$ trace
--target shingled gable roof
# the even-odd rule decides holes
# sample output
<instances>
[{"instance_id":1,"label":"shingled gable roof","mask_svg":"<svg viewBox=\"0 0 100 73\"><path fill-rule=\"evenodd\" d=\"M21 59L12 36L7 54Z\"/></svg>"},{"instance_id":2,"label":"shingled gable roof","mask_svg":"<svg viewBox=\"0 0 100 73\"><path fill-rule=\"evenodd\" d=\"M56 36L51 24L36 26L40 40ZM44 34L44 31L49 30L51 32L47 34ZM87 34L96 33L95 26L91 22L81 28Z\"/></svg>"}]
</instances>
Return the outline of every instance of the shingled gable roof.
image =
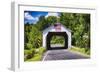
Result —
<instances>
[{"instance_id":1,"label":"shingled gable roof","mask_svg":"<svg viewBox=\"0 0 100 73\"><path fill-rule=\"evenodd\" d=\"M43 32L49 29L50 28L54 27L54 25L57 24L60 25L70 32L71 32L71 30L67 28L65 27L67 26L65 26L60 23L56 23L53 25L52 25L48 27L41 32Z\"/></svg>"}]
</instances>

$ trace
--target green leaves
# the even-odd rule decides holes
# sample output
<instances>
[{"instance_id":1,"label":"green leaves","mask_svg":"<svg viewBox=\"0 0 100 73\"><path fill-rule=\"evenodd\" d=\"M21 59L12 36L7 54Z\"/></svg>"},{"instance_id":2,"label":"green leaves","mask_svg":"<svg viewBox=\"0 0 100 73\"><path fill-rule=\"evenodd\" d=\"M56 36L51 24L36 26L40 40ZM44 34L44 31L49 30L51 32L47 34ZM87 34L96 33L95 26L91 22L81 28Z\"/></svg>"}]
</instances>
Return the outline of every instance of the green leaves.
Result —
<instances>
[{"instance_id":1,"label":"green leaves","mask_svg":"<svg viewBox=\"0 0 100 73\"><path fill-rule=\"evenodd\" d=\"M43 53L47 50L46 49L42 47L38 48L33 48L30 50L24 50L24 61L40 61L42 58Z\"/></svg>"},{"instance_id":2,"label":"green leaves","mask_svg":"<svg viewBox=\"0 0 100 73\"><path fill-rule=\"evenodd\" d=\"M60 18L60 22L68 28L71 29L72 33L72 45L78 46L79 47L90 48L90 14L75 13L61 13ZM87 36L89 38L84 38L84 36Z\"/></svg>"},{"instance_id":3,"label":"green leaves","mask_svg":"<svg viewBox=\"0 0 100 73\"><path fill-rule=\"evenodd\" d=\"M25 48L29 50L32 49L32 45L33 44L29 43L24 44L27 46Z\"/></svg>"},{"instance_id":4,"label":"green leaves","mask_svg":"<svg viewBox=\"0 0 100 73\"><path fill-rule=\"evenodd\" d=\"M50 43L51 45L54 44L52 45L57 44L60 45L58 44L64 45L65 43L65 38L62 36L52 36Z\"/></svg>"},{"instance_id":5,"label":"green leaves","mask_svg":"<svg viewBox=\"0 0 100 73\"><path fill-rule=\"evenodd\" d=\"M85 56L90 56L90 49L88 48L81 48L73 46L70 50L79 52L85 54Z\"/></svg>"},{"instance_id":6,"label":"green leaves","mask_svg":"<svg viewBox=\"0 0 100 73\"><path fill-rule=\"evenodd\" d=\"M46 19L49 24L53 24L57 22L58 18L57 20L57 17L53 16L50 16Z\"/></svg>"},{"instance_id":7,"label":"green leaves","mask_svg":"<svg viewBox=\"0 0 100 73\"><path fill-rule=\"evenodd\" d=\"M26 30L24 35L25 37L25 42L24 40L25 45L24 43L25 49L37 48L41 46L42 44L42 33L38 30L36 26L32 25L28 24L30 25L26 25L25 23L25 28L24 29ZM26 29L28 28L30 28L31 29ZM31 31L28 31L29 30ZM26 28L26 27L27 27L27 28Z\"/></svg>"}]
</instances>

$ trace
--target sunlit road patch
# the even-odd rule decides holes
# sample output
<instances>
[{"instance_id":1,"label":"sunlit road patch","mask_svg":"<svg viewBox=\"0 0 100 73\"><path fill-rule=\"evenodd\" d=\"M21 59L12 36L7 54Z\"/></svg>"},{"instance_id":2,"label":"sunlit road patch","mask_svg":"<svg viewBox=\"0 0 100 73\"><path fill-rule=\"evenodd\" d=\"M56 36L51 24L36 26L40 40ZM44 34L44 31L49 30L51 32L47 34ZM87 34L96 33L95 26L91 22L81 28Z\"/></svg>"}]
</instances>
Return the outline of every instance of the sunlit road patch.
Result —
<instances>
[{"instance_id":1,"label":"sunlit road patch","mask_svg":"<svg viewBox=\"0 0 100 73\"><path fill-rule=\"evenodd\" d=\"M48 50L43 57L42 61L43 59L43 61L52 60L62 60L75 59L86 59L90 58L77 53L69 51L70 50L63 49L65 50Z\"/></svg>"}]
</instances>

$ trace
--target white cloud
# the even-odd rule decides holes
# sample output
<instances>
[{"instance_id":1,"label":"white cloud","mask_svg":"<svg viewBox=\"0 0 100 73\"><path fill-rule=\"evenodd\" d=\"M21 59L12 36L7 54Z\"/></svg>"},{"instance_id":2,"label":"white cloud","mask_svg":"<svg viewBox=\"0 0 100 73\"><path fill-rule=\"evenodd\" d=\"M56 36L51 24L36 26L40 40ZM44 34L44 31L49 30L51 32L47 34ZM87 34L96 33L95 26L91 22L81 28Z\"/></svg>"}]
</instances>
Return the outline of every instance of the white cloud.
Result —
<instances>
[{"instance_id":1,"label":"white cloud","mask_svg":"<svg viewBox=\"0 0 100 73\"><path fill-rule=\"evenodd\" d=\"M24 18L28 20L30 23L34 23L35 24L39 19L39 17L34 17L32 16L27 12L24 13Z\"/></svg>"},{"instance_id":2,"label":"white cloud","mask_svg":"<svg viewBox=\"0 0 100 73\"><path fill-rule=\"evenodd\" d=\"M34 20L34 19L27 11L25 14L24 12L24 17L29 20Z\"/></svg>"},{"instance_id":3,"label":"white cloud","mask_svg":"<svg viewBox=\"0 0 100 73\"><path fill-rule=\"evenodd\" d=\"M59 14L54 12L50 12L44 17L46 18L50 16L54 16L59 18Z\"/></svg>"}]
</instances>

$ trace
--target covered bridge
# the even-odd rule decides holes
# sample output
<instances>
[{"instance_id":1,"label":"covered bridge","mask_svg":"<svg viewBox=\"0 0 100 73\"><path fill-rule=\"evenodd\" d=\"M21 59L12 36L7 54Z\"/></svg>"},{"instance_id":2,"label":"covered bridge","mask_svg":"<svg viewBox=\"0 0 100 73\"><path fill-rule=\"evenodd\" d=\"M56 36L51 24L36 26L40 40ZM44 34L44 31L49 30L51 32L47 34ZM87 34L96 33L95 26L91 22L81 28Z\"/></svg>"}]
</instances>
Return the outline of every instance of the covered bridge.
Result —
<instances>
[{"instance_id":1,"label":"covered bridge","mask_svg":"<svg viewBox=\"0 0 100 73\"><path fill-rule=\"evenodd\" d=\"M66 49L71 48L71 30L67 28L63 25L60 23L55 23L55 24L50 26L47 28L43 30L43 47L44 47L48 50L61 49ZM59 36L65 37L64 38L65 43L63 47L55 46L57 47L51 47L50 44L51 39L54 35Z\"/></svg>"}]
</instances>

